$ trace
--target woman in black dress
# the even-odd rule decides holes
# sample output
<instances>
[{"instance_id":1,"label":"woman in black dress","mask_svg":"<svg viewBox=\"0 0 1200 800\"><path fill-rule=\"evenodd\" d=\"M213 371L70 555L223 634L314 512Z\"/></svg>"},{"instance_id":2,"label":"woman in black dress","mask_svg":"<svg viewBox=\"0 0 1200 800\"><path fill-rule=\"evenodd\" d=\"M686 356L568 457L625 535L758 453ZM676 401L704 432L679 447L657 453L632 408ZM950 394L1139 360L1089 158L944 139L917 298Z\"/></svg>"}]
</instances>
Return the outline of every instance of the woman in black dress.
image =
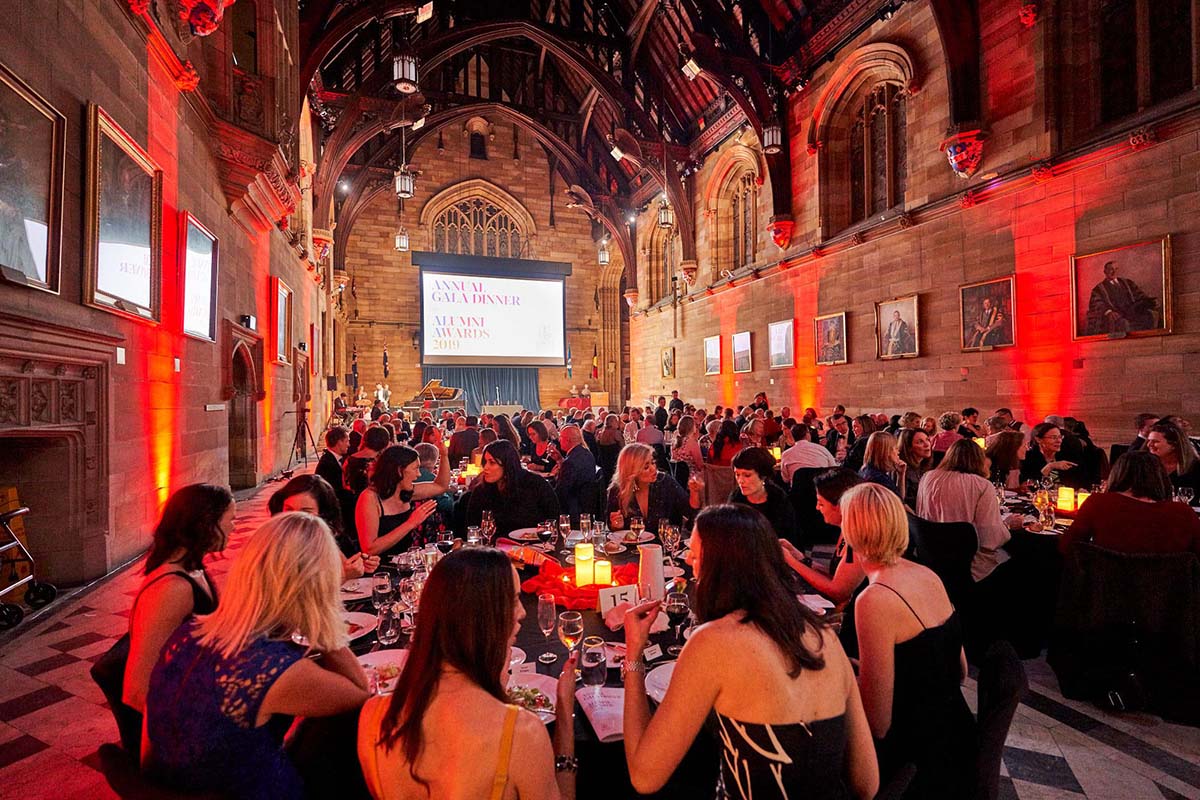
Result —
<instances>
[{"instance_id":1,"label":"woman in black dress","mask_svg":"<svg viewBox=\"0 0 1200 800\"><path fill-rule=\"evenodd\" d=\"M405 445L391 445L376 458L368 487L359 497L356 508L356 528L362 552L372 555L387 556L400 553L413 543L420 544L420 532L429 517L436 512L436 497L448 489L451 472L444 443L439 439L435 442L439 452L439 468L434 482L416 483L420 475L419 457L416 450Z\"/></svg>"},{"instance_id":2,"label":"woman in black dress","mask_svg":"<svg viewBox=\"0 0 1200 800\"><path fill-rule=\"evenodd\" d=\"M467 511L467 524L471 526L479 525L484 511L492 511L498 534L504 535L518 529L533 527L548 519L556 519L560 512L559 502L549 481L524 469L517 451L509 441L501 439L491 443L484 449L481 474L469 496Z\"/></svg>"},{"instance_id":3,"label":"woman in black dress","mask_svg":"<svg viewBox=\"0 0 1200 800\"><path fill-rule=\"evenodd\" d=\"M843 534L870 583L857 599L854 618L859 648L859 683L866 715L875 738L882 778L886 782L903 764L915 764L916 776L905 797L935 800L969 797L973 795L977 746L975 722L959 688L967 670L960 622L939 577L927 568L902 557L908 545L908 524L904 507L894 493L876 484L867 483L848 490L840 500Z\"/></svg>"},{"instance_id":4,"label":"woman in black dress","mask_svg":"<svg viewBox=\"0 0 1200 800\"><path fill-rule=\"evenodd\" d=\"M733 459L732 465L737 486L730 494L727 502L749 506L762 513L771 524L777 538L799 545L796 527L795 512L786 492L774 481L775 459L766 449L759 447L750 447L740 450Z\"/></svg>"},{"instance_id":5,"label":"woman in black dress","mask_svg":"<svg viewBox=\"0 0 1200 800\"><path fill-rule=\"evenodd\" d=\"M674 478L658 470L654 451L649 445L632 443L622 449L618 458L617 468L608 491L607 501L608 523L612 531L625 530L631 517L641 517L648 532L657 534L660 524L688 524L702 504L701 495L704 480L698 475L692 475L688 482L688 489L684 490Z\"/></svg>"},{"instance_id":6,"label":"woman in black dress","mask_svg":"<svg viewBox=\"0 0 1200 800\"><path fill-rule=\"evenodd\" d=\"M626 645L623 743L634 789L647 795L661 788L679 764L706 720L722 749L717 797L762 800L847 800L873 798L880 783L869 731L851 666L833 632L797 601L775 537L760 515L738 505L719 505L704 509L697 517L689 558L697 581L692 608L698 621L681 653L662 704L651 718L646 694L643 655L651 625L662 609L660 600L633 607L625 616Z\"/></svg>"}]
</instances>

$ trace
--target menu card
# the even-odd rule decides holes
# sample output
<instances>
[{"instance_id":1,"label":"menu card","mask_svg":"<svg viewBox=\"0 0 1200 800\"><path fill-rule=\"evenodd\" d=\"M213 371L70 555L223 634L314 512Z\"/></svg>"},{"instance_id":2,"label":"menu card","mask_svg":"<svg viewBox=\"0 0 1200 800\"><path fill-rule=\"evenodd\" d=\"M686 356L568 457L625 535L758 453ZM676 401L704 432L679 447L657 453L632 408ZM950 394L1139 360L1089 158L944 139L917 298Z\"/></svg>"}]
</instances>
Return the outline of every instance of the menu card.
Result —
<instances>
[{"instance_id":1,"label":"menu card","mask_svg":"<svg viewBox=\"0 0 1200 800\"><path fill-rule=\"evenodd\" d=\"M576 691L576 700L594 729L599 740L605 743L620 741L623 737L623 717L624 689L620 687L584 687Z\"/></svg>"}]
</instances>

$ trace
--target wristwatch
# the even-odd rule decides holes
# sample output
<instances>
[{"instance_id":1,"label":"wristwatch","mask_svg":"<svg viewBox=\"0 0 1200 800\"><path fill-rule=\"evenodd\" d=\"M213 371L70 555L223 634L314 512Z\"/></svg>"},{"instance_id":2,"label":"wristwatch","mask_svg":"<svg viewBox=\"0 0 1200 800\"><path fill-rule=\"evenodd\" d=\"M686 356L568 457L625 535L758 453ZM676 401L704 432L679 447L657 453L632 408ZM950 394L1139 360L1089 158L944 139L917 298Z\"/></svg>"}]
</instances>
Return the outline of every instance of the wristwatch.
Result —
<instances>
[{"instance_id":1,"label":"wristwatch","mask_svg":"<svg viewBox=\"0 0 1200 800\"><path fill-rule=\"evenodd\" d=\"M645 673L646 669L646 663L644 658L640 657L636 659L631 659L627 658L622 661L620 670L623 683L629 673Z\"/></svg>"}]
</instances>

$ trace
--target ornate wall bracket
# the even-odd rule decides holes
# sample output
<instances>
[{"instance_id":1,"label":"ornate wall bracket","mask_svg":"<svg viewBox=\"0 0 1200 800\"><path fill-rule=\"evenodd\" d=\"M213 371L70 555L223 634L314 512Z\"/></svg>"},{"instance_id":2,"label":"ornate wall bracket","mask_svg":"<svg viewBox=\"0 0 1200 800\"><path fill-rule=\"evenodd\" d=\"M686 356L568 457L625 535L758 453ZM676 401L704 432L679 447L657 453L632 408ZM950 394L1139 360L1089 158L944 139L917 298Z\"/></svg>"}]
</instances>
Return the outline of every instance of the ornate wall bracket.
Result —
<instances>
[{"instance_id":1,"label":"ornate wall bracket","mask_svg":"<svg viewBox=\"0 0 1200 800\"><path fill-rule=\"evenodd\" d=\"M1038 20L1039 12L1039 6L1037 2L1024 2L1020 8L1018 13L1021 24L1027 29L1031 29L1035 27Z\"/></svg>"},{"instance_id":2,"label":"ornate wall bracket","mask_svg":"<svg viewBox=\"0 0 1200 800\"><path fill-rule=\"evenodd\" d=\"M795 224L791 217L786 215L778 215L769 222L767 228L775 245L782 250L786 250L790 244Z\"/></svg>"},{"instance_id":3,"label":"ornate wall bracket","mask_svg":"<svg viewBox=\"0 0 1200 800\"><path fill-rule=\"evenodd\" d=\"M679 272L687 286L692 286L695 284L698 272L698 262L694 260L681 261Z\"/></svg>"},{"instance_id":4,"label":"ornate wall bracket","mask_svg":"<svg viewBox=\"0 0 1200 800\"><path fill-rule=\"evenodd\" d=\"M192 34L198 37L204 37L210 35L216 31L222 19L226 0L178 0L180 19L186 22Z\"/></svg>"},{"instance_id":5,"label":"ornate wall bracket","mask_svg":"<svg viewBox=\"0 0 1200 800\"><path fill-rule=\"evenodd\" d=\"M290 176L286 161L278 145L228 122L217 120L214 125L216 142L215 150L222 187L236 219L248 230L268 231L281 219L294 213L300 201L300 191Z\"/></svg>"},{"instance_id":6,"label":"ornate wall bracket","mask_svg":"<svg viewBox=\"0 0 1200 800\"><path fill-rule=\"evenodd\" d=\"M1144 126L1134 130L1130 133L1128 141L1131 148L1135 150L1143 149L1151 146L1157 143L1158 137L1156 130L1150 126Z\"/></svg>"},{"instance_id":7,"label":"ornate wall bracket","mask_svg":"<svg viewBox=\"0 0 1200 800\"><path fill-rule=\"evenodd\" d=\"M634 308L638 302L639 294L638 290L635 288L627 289L623 295L629 307Z\"/></svg>"},{"instance_id":8,"label":"ornate wall bracket","mask_svg":"<svg viewBox=\"0 0 1200 800\"><path fill-rule=\"evenodd\" d=\"M967 179L973 176L982 162L985 141L987 137L987 133L980 129L974 129L962 131L951 129L950 134L940 145L939 149L946 154L950 167L959 178Z\"/></svg>"}]
</instances>

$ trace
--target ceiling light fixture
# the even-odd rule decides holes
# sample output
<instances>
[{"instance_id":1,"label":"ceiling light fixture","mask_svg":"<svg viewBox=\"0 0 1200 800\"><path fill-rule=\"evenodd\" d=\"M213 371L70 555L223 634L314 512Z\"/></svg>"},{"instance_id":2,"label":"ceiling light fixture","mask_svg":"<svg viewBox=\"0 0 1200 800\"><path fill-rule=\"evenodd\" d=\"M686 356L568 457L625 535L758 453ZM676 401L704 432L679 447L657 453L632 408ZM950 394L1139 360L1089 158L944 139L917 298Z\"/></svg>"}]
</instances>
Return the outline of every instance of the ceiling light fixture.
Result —
<instances>
[{"instance_id":1,"label":"ceiling light fixture","mask_svg":"<svg viewBox=\"0 0 1200 800\"><path fill-rule=\"evenodd\" d=\"M418 74L418 61L416 56L409 52L401 52L393 55L393 84L398 91L403 94L413 94L419 89Z\"/></svg>"},{"instance_id":2,"label":"ceiling light fixture","mask_svg":"<svg viewBox=\"0 0 1200 800\"><path fill-rule=\"evenodd\" d=\"M782 133L780 124L777 122L771 122L764 126L762 139L764 152L768 154L773 155L780 153L782 148Z\"/></svg>"}]
</instances>

